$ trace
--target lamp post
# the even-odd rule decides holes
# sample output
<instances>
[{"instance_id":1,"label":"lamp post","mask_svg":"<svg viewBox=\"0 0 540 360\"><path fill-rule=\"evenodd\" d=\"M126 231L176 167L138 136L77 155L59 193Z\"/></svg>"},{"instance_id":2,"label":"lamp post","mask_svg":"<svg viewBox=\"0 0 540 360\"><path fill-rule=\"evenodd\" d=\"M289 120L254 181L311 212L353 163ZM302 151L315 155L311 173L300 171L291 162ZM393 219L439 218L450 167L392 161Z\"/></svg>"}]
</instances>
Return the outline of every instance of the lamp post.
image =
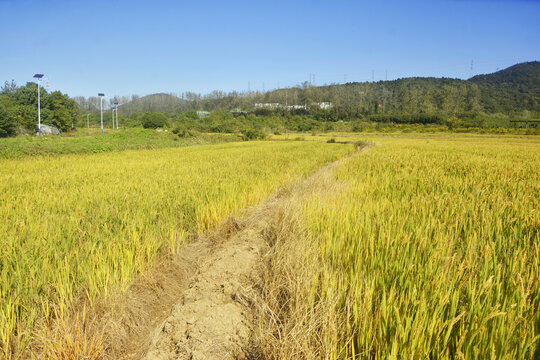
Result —
<instances>
[{"instance_id":1,"label":"lamp post","mask_svg":"<svg viewBox=\"0 0 540 360\"><path fill-rule=\"evenodd\" d=\"M37 79L38 104L38 136L41 136L41 130L40 111L40 83L41 77L42 79L44 75L42 74L35 74L33 77Z\"/></svg>"},{"instance_id":2,"label":"lamp post","mask_svg":"<svg viewBox=\"0 0 540 360\"><path fill-rule=\"evenodd\" d=\"M103 135L103 97L106 95L103 93L98 93L98 95L100 99L101 118L101 132Z\"/></svg>"},{"instance_id":3,"label":"lamp post","mask_svg":"<svg viewBox=\"0 0 540 360\"><path fill-rule=\"evenodd\" d=\"M87 112L87 128L89 131L89 112Z\"/></svg>"},{"instance_id":4,"label":"lamp post","mask_svg":"<svg viewBox=\"0 0 540 360\"><path fill-rule=\"evenodd\" d=\"M115 127L115 115L114 113L115 109L113 106L111 110L112 118L112 129L114 133Z\"/></svg>"},{"instance_id":5,"label":"lamp post","mask_svg":"<svg viewBox=\"0 0 540 360\"><path fill-rule=\"evenodd\" d=\"M114 102L116 115L116 131L118 131L118 102ZM114 128L113 129L114 131Z\"/></svg>"}]
</instances>

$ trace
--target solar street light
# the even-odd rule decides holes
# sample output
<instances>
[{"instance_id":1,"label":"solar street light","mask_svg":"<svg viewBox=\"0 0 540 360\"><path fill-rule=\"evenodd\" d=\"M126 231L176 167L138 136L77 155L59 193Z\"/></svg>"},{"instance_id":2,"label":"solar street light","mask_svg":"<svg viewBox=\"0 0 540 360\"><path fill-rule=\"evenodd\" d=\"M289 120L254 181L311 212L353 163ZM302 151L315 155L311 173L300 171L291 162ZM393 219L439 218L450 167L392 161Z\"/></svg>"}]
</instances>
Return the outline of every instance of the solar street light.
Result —
<instances>
[{"instance_id":1,"label":"solar street light","mask_svg":"<svg viewBox=\"0 0 540 360\"><path fill-rule=\"evenodd\" d=\"M98 95L100 99L101 118L101 132L103 135L103 97L106 95L103 93L98 93Z\"/></svg>"},{"instance_id":2,"label":"solar street light","mask_svg":"<svg viewBox=\"0 0 540 360\"><path fill-rule=\"evenodd\" d=\"M38 136L41 136L41 130L40 111L40 80L43 78L44 74L35 74L33 77L37 79L38 90Z\"/></svg>"},{"instance_id":3,"label":"solar street light","mask_svg":"<svg viewBox=\"0 0 540 360\"><path fill-rule=\"evenodd\" d=\"M118 102L115 102L114 105L115 105L116 117L116 131L118 131ZM114 130L114 127L113 128Z\"/></svg>"}]
</instances>

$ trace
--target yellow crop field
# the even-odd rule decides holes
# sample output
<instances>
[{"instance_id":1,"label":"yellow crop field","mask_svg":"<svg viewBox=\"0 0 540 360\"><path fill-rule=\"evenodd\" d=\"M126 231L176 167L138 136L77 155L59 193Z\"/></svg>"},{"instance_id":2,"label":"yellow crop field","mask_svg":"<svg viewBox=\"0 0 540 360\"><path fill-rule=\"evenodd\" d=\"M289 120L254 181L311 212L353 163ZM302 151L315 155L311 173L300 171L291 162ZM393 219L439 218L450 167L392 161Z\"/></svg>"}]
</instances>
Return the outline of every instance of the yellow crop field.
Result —
<instances>
[{"instance_id":1,"label":"yellow crop field","mask_svg":"<svg viewBox=\"0 0 540 360\"><path fill-rule=\"evenodd\" d=\"M381 137L373 139L380 144L367 152L347 159L336 169L335 178L341 185L336 192L316 195L303 205L302 215L309 247L319 249L317 270L303 300L315 309L317 303L327 301L344 320L323 331L326 358L395 358L538 359L540 348L540 138L464 137L451 135L431 137Z\"/></svg>"},{"instance_id":2,"label":"yellow crop field","mask_svg":"<svg viewBox=\"0 0 540 360\"><path fill-rule=\"evenodd\" d=\"M187 235L210 229L230 215L250 205L255 205L283 183L305 174L352 151L353 147L335 144L289 142L251 142L172 149L131 151L90 155L68 155L48 158L44 157L0 161L0 349L5 357L24 347L29 340L32 328L36 321L67 310L81 297L91 300L127 285L134 275L147 269L160 253L173 252Z\"/></svg>"}]
</instances>

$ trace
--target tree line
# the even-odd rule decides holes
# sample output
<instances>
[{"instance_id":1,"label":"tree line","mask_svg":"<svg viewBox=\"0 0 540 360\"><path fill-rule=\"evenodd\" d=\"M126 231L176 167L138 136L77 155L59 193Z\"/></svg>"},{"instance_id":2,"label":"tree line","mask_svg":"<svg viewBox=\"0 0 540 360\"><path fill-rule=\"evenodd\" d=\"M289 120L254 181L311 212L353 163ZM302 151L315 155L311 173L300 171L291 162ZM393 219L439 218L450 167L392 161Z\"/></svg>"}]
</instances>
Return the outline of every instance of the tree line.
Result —
<instances>
[{"instance_id":1,"label":"tree line","mask_svg":"<svg viewBox=\"0 0 540 360\"><path fill-rule=\"evenodd\" d=\"M204 95L188 92L177 95L164 93L145 96L115 96L104 100L104 108L109 110L115 102L120 103L119 112L121 124L125 126L162 127L178 128L182 131L190 126L201 131L226 132L266 127L278 131L282 129L303 131L336 127L331 123L346 122L355 123L368 122L380 124L431 124L444 125L450 128L472 126L477 127L510 126L509 119L522 118L537 118L540 113L540 62L530 62L517 65L493 74L476 76L468 80L444 78L407 78L389 81L336 84L317 86L305 82L294 87L264 92L253 91L241 92L214 91ZM31 133L37 131L37 85L31 82L21 87L13 82L5 83L0 92L0 136L10 136L19 133ZM41 88L42 110L42 122L56 126L63 131L69 130L71 125L86 126L86 116L88 112L93 124L99 116L100 102L99 97L76 97L72 99L58 91L49 94ZM208 118L200 118L196 112L203 110L211 113Z\"/></svg>"}]
</instances>

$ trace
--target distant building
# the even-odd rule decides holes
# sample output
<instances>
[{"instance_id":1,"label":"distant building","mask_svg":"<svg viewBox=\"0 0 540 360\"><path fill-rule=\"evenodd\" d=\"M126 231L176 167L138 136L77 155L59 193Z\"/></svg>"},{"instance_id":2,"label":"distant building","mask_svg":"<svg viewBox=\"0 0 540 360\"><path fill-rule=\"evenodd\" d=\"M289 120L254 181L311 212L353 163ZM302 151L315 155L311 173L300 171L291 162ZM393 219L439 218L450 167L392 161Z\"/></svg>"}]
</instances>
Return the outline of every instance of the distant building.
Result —
<instances>
[{"instance_id":1,"label":"distant building","mask_svg":"<svg viewBox=\"0 0 540 360\"><path fill-rule=\"evenodd\" d=\"M288 110L307 110L311 106L316 106L320 108L321 109L329 109L333 108L333 104L330 102L321 102L317 103L313 103L309 105L306 104L302 105L293 105L283 106L282 104L278 103L255 103L254 106L256 108L262 108L275 110L277 109L284 108Z\"/></svg>"},{"instance_id":2,"label":"distant building","mask_svg":"<svg viewBox=\"0 0 540 360\"><path fill-rule=\"evenodd\" d=\"M307 105L291 105L287 106L287 109L290 110L295 110L302 109L307 110Z\"/></svg>"},{"instance_id":3,"label":"distant building","mask_svg":"<svg viewBox=\"0 0 540 360\"><path fill-rule=\"evenodd\" d=\"M312 104L318 106L322 109L329 109L333 108L333 104L330 102L320 102L318 103L317 103Z\"/></svg>"},{"instance_id":4,"label":"distant building","mask_svg":"<svg viewBox=\"0 0 540 360\"><path fill-rule=\"evenodd\" d=\"M276 109L281 107L281 104L277 103L256 103L254 104L255 108L261 108Z\"/></svg>"},{"instance_id":5,"label":"distant building","mask_svg":"<svg viewBox=\"0 0 540 360\"><path fill-rule=\"evenodd\" d=\"M54 126L53 125L49 125L41 124L41 131L42 135L58 135L60 134L60 130ZM40 133L36 133L37 136Z\"/></svg>"},{"instance_id":6,"label":"distant building","mask_svg":"<svg viewBox=\"0 0 540 360\"><path fill-rule=\"evenodd\" d=\"M198 114L199 118L205 118L209 116L210 114L210 112L206 111L197 111L197 116Z\"/></svg>"}]
</instances>

